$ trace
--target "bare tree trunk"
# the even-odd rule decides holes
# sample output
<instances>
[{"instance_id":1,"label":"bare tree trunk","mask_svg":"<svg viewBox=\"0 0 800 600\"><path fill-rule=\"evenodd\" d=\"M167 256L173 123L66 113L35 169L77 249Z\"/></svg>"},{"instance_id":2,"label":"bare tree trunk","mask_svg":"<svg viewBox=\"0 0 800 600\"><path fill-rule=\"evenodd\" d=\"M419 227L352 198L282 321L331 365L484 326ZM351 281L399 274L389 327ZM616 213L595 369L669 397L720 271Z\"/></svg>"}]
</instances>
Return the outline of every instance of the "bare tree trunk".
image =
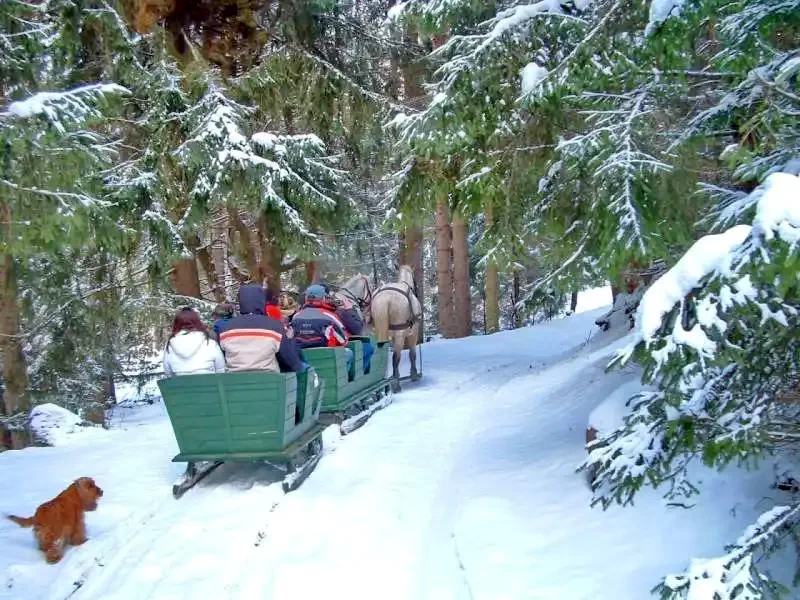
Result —
<instances>
[{"instance_id":1,"label":"bare tree trunk","mask_svg":"<svg viewBox=\"0 0 800 600\"><path fill-rule=\"evenodd\" d=\"M422 231L420 227L410 227L405 230L401 246L401 260L403 264L407 264L413 268L414 275L416 294L422 308L423 313L421 317L418 336L418 342L423 344L424 338L424 285L423 254L423 244Z\"/></svg>"},{"instance_id":2,"label":"bare tree trunk","mask_svg":"<svg viewBox=\"0 0 800 600\"><path fill-rule=\"evenodd\" d=\"M440 331L445 338L455 337L455 321L453 291L452 257L451 242L451 230L449 220L448 196L446 192L440 191L437 198L436 211L437 274L438 294L438 307Z\"/></svg>"},{"instance_id":3,"label":"bare tree trunk","mask_svg":"<svg viewBox=\"0 0 800 600\"><path fill-rule=\"evenodd\" d=\"M259 281L259 263L258 252L259 248L258 241L252 231L243 221L237 210L230 208L228 211L229 218L233 226L239 235L238 252L244 255L247 269L249 277L249 281ZM239 278L243 283L246 279L240 274Z\"/></svg>"},{"instance_id":4,"label":"bare tree trunk","mask_svg":"<svg viewBox=\"0 0 800 600\"><path fill-rule=\"evenodd\" d=\"M100 266L95 273L95 286L111 285L111 287L100 293L96 297L99 307L98 314L103 317L96 335L98 342L102 344L101 364L102 370L99 380L98 390L95 396L94 402L84 409L84 417L90 422L102 425L106 425L106 411L116 404L116 398L114 382L114 374L117 366L114 340L117 327L117 310L119 303L114 270L107 267L112 261L112 257L102 252L98 258Z\"/></svg>"},{"instance_id":5,"label":"bare tree trunk","mask_svg":"<svg viewBox=\"0 0 800 600\"><path fill-rule=\"evenodd\" d=\"M570 310L573 314L574 313L577 307L578 300L578 296L579 292L575 291L573 291L571 297L570 306Z\"/></svg>"},{"instance_id":6,"label":"bare tree trunk","mask_svg":"<svg viewBox=\"0 0 800 600\"><path fill-rule=\"evenodd\" d=\"M472 335L471 302L471 286L469 270L468 227L465 219L460 210L456 209L453 213L453 223L452 227L454 295L455 305L454 312L456 337L466 337Z\"/></svg>"},{"instance_id":7,"label":"bare tree trunk","mask_svg":"<svg viewBox=\"0 0 800 600\"><path fill-rule=\"evenodd\" d=\"M485 295L486 329L487 334L493 333L499 331L499 282L497 265L494 260L489 259L486 264L486 274L485 281L486 291ZM486 203L485 212L486 226L490 229L494 227L493 206L491 200Z\"/></svg>"}]
</instances>

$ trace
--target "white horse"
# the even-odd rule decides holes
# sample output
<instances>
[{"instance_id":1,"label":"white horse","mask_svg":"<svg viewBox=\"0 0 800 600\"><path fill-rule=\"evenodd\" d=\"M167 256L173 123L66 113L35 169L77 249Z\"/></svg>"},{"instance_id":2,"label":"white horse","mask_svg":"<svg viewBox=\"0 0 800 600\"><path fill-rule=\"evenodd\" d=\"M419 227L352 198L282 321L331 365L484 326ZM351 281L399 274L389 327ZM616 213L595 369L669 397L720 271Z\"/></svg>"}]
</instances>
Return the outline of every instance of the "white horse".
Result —
<instances>
[{"instance_id":1,"label":"white horse","mask_svg":"<svg viewBox=\"0 0 800 600\"><path fill-rule=\"evenodd\" d=\"M413 270L410 266L404 265L399 268L398 282L381 286L374 294L370 308L378 342L392 341L393 356L392 363L393 370L391 384L392 390L396 392L400 390L398 368L403 348L408 349L411 366L411 380L416 381L420 378L416 365L416 348L419 332L419 324L422 314L422 307L416 295Z\"/></svg>"},{"instance_id":2,"label":"white horse","mask_svg":"<svg viewBox=\"0 0 800 600\"><path fill-rule=\"evenodd\" d=\"M353 304L363 318L369 314L368 309L373 297L373 293L366 275L359 273L350 278L343 284L332 291L332 295L339 300Z\"/></svg>"}]
</instances>

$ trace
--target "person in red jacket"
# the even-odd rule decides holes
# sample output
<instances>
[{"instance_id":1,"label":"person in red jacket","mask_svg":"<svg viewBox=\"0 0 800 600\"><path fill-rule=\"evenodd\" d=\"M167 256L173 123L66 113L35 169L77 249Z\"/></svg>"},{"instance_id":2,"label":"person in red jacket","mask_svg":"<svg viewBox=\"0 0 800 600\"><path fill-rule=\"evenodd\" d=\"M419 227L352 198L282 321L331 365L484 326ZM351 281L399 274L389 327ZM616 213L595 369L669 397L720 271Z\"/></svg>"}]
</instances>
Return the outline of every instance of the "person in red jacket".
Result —
<instances>
[{"instance_id":1,"label":"person in red jacket","mask_svg":"<svg viewBox=\"0 0 800 600\"><path fill-rule=\"evenodd\" d=\"M279 305L280 301L279 292L267 288L265 292L266 301L264 309L264 314L279 321L285 321Z\"/></svg>"}]
</instances>

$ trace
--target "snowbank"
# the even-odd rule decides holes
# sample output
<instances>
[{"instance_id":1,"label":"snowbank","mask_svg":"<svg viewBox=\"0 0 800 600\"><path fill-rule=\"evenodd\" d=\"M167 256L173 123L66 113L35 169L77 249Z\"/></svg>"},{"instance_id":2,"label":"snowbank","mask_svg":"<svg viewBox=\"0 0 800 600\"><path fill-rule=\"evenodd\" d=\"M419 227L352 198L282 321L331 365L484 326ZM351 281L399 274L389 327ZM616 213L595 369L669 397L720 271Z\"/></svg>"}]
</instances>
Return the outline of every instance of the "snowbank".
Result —
<instances>
[{"instance_id":1,"label":"snowbank","mask_svg":"<svg viewBox=\"0 0 800 600\"><path fill-rule=\"evenodd\" d=\"M2 481L13 493L0 494L0 513L28 514L79 475L93 476L105 492L97 511L87 514L88 543L68 550L64 561L53 567L42 560L29 530L0 524L0 599L141 600L160 598L325 598L329 600L395 600L451 598L566 600L642 600L663 575L685 569L691 556L715 556L761 513L771 508L773 473L731 468L722 473L699 471L704 483L695 510L670 509L658 491L642 490L634 508L591 509L591 492L575 467L585 458L584 429L592 413L603 427L620 418L619 402L636 390L639 373L628 369L604 373L609 356L622 342L610 332L592 336L596 311L513 331L424 345L424 380L408 386L360 430L341 438L333 427L324 432L324 456L315 471L299 490L284 496L279 484L283 474L264 464L226 463L176 503L170 489L183 466L170 461L178 450L163 404L113 410L112 429L93 444L31 449L0 454ZM609 406L592 412L606 398Z\"/></svg>"},{"instance_id":2,"label":"snowbank","mask_svg":"<svg viewBox=\"0 0 800 600\"><path fill-rule=\"evenodd\" d=\"M153 402L161 400L161 395L160 390L157 385L157 378L154 377L140 384L134 380L117 383L115 385L117 404L152 404Z\"/></svg>"},{"instance_id":3,"label":"snowbank","mask_svg":"<svg viewBox=\"0 0 800 600\"><path fill-rule=\"evenodd\" d=\"M51 446L59 446L72 440L77 435L91 432L97 428L85 422L77 415L62 407L51 403L47 403L36 406L31 410L29 425L36 439Z\"/></svg>"},{"instance_id":4,"label":"snowbank","mask_svg":"<svg viewBox=\"0 0 800 600\"><path fill-rule=\"evenodd\" d=\"M602 287L592 288L579 292L578 296L578 300L575 312L577 314L595 310L602 307L611 306L613 302L612 292L610 286L604 286Z\"/></svg>"},{"instance_id":5,"label":"snowbank","mask_svg":"<svg viewBox=\"0 0 800 600\"><path fill-rule=\"evenodd\" d=\"M598 431L600 435L610 433L623 425L625 416L629 413L630 409L627 403L630 398L635 394L640 391L642 387L638 380L633 380L619 387L602 402L590 413L588 421L588 426Z\"/></svg>"}]
</instances>

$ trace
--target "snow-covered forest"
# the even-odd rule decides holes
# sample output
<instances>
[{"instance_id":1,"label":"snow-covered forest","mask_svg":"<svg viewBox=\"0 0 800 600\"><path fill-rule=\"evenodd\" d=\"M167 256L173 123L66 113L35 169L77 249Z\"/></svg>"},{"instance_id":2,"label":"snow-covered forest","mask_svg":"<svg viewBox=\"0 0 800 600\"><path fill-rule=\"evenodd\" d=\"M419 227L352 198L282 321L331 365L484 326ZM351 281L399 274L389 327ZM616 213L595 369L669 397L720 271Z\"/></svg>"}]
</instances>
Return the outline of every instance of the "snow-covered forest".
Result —
<instances>
[{"instance_id":1,"label":"snow-covered forest","mask_svg":"<svg viewBox=\"0 0 800 600\"><path fill-rule=\"evenodd\" d=\"M0 10L0 448L53 442L36 436L36 406L57 404L95 432L85 451L115 431L122 401L146 396L177 308L192 305L208 320L216 303L235 301L241 284L258 283L297 299L308 284L365 274L374 286L396 279L396 265L410 264L423 310L421 338L442 374L432 382L446 398L465 382L447 369L483 369L486 361L523 382L536 362L561 387L570 382L561 402L580 404L588 413L553 412L553 397L532 394L530 407L541 406L553 430L529 429L532 453L562 424L572 426L599 407L566 446L579 451L552 484L590 480L585 504L618 524L635 511L643 525L671 520L658 510L629 508L641 499L683 509L680 528L700 528L732 507L703 500L703 480L721 494L748 486L748 499L768 497L734 533L715 522L711 547L679 542L649 586L661 599L753 599L800 596L789 565L800 564L800 474L795 454L800 426L800 0L274 0L1 0ZM640 592L620 570L603 595L554 587L538 594L536 577L493 597L490 579L458 592L466 597L631 598ZM591 315L606 331L589 341L592 360L578 351L587 318L575 314L581 291L610 285L613 307ZM29 477L26 450L0 453L0 481L13 481L12 497ZM401 588L408 598L428 597L448 582L424 579L431 589ZM423 391L407 397L436 409L437 393ZM389 452L399 446L382 440L364 451ZM594 396L583 375L605 381ZM85 597L114 597L100 584ZM584 425L597 435L584 450ZM401 419L423 418L408 404ZM5 580L25 579L12 565ZM478 415L464 408L462 427ZM513 413L527 416L520 395ZM57 443L51 464L62 465ZM29 468L49 470L44 458ZM499 380L490 395L501 398Z\"/></svg>"}]
</instances>

